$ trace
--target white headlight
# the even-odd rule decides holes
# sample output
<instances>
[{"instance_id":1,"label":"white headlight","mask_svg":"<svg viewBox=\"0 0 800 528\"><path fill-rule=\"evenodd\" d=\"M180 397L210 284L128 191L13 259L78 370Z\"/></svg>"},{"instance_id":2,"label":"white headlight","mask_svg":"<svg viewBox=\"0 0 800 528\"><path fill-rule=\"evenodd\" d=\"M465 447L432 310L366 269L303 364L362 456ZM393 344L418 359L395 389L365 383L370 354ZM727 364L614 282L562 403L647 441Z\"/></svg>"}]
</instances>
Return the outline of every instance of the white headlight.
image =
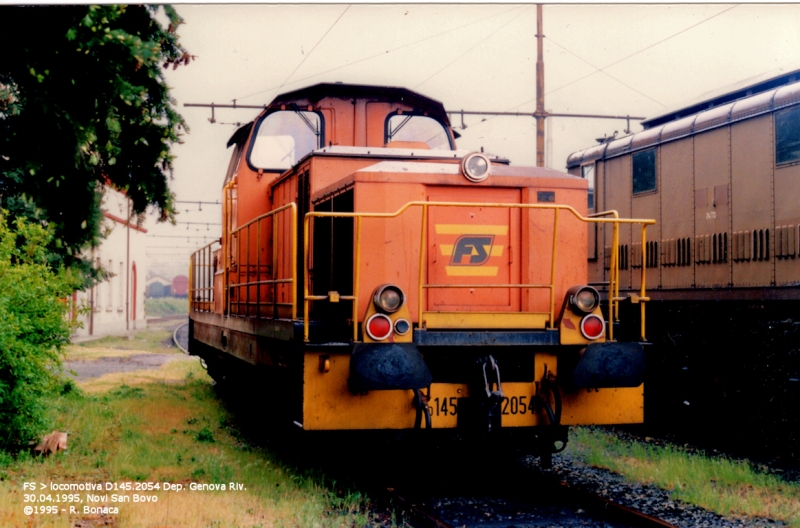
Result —
<instances>
[{"instance_id":1,"label":"white headlight","mask_svg":"<svg viewBox=\"0 0 800 528\"><path fill-rule=\"evenodd\" d=\"M467 179L473 182L480 182L486 179L488 176L491 164L487 156L481 153L470 153L462 159L461 166L462 172Z\"/></svg>"}]
</instances>

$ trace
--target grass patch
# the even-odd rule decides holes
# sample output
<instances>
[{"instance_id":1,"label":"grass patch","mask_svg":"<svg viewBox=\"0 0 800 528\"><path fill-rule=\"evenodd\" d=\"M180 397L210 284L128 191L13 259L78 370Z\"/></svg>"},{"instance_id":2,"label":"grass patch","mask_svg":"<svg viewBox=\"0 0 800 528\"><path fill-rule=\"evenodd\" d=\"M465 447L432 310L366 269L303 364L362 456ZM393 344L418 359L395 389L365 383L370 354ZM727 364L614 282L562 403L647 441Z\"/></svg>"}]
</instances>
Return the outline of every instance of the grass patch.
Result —
<instances>
[{"instance_id":1,"label":"grass patch","mask_svg":"<svg viewBox=\"0 0 800 528\"><path fill-rule=\"evenodd\" d=\"M99 339L87 341L71 346L66 355L71 359L79 360L88 359L95 359L102 356L129 355L125 353L108 353L109 350L122 351L144 351L165 353L170 351L180 353L178 348L165 343L171 343L173 332L169 328L153 327L138 332L130 336L110 336Z\"/></svg>"},{"instance_id":2,"label":"grass patch","mask_svg":"<svg viewBox=\"0 0 800 528\"><path fill-rule=\"evenodd\" d=\"M785 521L796 527L800 527L800 485L786 482L774 475L758 471L746 462L687 453L679 448L671 446L656 446L622 440L613 435L597 429L580 427L573 430L574 453L587 464L608 469L622 475L627 479L639 483L652 484L670 491L673 498L708 509L725 516L742 516L761 517Z\"/></svg>"},{"instance_id":3,"label":"grass patch","mask_svg":"<svg viewBox=\"0 0 800 528\"><path fill-rule=\"evenodd\" d=\"M0 526L57 527L108 523L132 528L160 526L181 527L212 526L239 527L345 527L370 525L365 498L357 493L341 498L329 490L323 476L297 472L277 459L268 451L246 445L230 425L232 420L220 403L205 372L196 360L178 358L157 370L126 373L124 382L109 375L82 383L48 403L59 430L69 432L68 451L45 458L34 458L24 453L14 458L0 451ZM75 514L25 516L24 482L57 483L129 483L135 488L129 491L77 492L84 497ZM243 489L235 491L135 491L136 483L157 483L162 489L165 482L183 485L186 489L191 484L241 484ZM118 515L83 514L87 492L108 497L95 505L119 506ZM151 495L158 500L154 503L133 503L133 493ZM131 498L131 502L111 503L113 493Z\"/></svg>"},{"instance_id":4,"label":"grass patch","mask_svg":"<svg viewBox=\"0 0 800 528\"><path fill-rule=\"evenodd\" d=\"M148 316L163 316L184 314L188 314L188 302L186 298L165 297L161 298L149 298L145 299L145 314Z\"/></svg>"}]
</instances>

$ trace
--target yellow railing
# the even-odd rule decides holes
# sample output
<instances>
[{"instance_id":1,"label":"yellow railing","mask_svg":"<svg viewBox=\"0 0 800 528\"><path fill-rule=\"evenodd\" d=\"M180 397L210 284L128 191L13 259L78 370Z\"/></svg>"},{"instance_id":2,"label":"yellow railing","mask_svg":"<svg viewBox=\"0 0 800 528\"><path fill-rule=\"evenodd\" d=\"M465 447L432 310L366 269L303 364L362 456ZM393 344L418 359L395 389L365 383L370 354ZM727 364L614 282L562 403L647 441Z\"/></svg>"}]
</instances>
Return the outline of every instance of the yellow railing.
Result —
<instances>
[{"instance_id":1,"label":"yellow railing","mask_svg":"<svg viewBox=\"0 0 800 528\"><path fill-rule=\"evenodd\" d=\"M297 253L297 205L292 202L257 217L232 231L227 237L228 245L226 259L228 268L225 275L226 308L225 313L234 315L261 317L262 308L271 307L271 317L278 318L278 307L290 307L291 319L297 319L296 287ZM278 277L280 245L284 240L280 235L278 215L284 211L289 211L290 246L289 250L290 254L289 273L282 277ZM272 233L271 237L272 249L271 262L262 262L261 255L262 244L268 245L268 241L261 238L262 222L272 218ZM278 302L278 288L279 284L290 284L290 302ZM272 287L271 300L261 301L262 287ZM270 279L261 279L263 266L269 266ZM236 282L230 282L231 271L236 267ZM251 247L252 229L255 229L255 248ZM254 248L255 262L251 261ZM236 240L236 247L232 244L231 240ZM251 292L254 288L255 292L251 300Z\"/></svg>"},{"instance_id":2,"label":"yellow railing","mask_svg":"<svg viewBox=\"0 0 800 528\"><path fill-rule=\"evenodd\" d=\"M637 219L621 219L615 211L584 217L573 208L565 205L449 202L436 202L414 201L406 204L393 213L309 212L304 217L304 340L309 341L309 305L311 301L325 300L329 296L321 295L309 295L309 274L310 222L313 217L323 217L356 218L354 250L353 295L339 296L340 300L352 300L353 341L358 341L358 295L361 246L361 227L363 218L395 218L411 208L418 207L422 209L418 282L417 289L418 315L421 321L423 309L424 290L430 288L530 288L548 289L550 294L548 325L552 328L555 320L555 289L558 223L560 211L565 210L580 220L589 223L613 223L611 268L609 290L609 317L612 321L618 319L619 309L619 273L616 254L619 243L619 224L642 224L642 243L646 245L646 225L655 224L655 220ZM428 213L430 207L506 208L511 209L548 209L554 211L554 219L550 276L550 284L447 284L425 284ZM644 302L650 300L645 296L646 286L646 266L642 266L641 272L640 301ZM641 334L644 339L645 326L644 304L641 306ZM613 339L613 324L609 324L609 339ZM614 218L603 218L610 215Z\"/></svg>"},{"instance_id":3,"label":"yellow railing","mask_svg":"<svg viewBox=\"0 0 800 528\"><path fill-rule=\"evenodd\" d=\"M191 311L214 311L214 305L215 301L214 292L214 278L217 264L214 260L214 254L220 247L218 240L215 240L193 253L190 258L189 281L189 305Z\"/></svg>"}]
</instances>

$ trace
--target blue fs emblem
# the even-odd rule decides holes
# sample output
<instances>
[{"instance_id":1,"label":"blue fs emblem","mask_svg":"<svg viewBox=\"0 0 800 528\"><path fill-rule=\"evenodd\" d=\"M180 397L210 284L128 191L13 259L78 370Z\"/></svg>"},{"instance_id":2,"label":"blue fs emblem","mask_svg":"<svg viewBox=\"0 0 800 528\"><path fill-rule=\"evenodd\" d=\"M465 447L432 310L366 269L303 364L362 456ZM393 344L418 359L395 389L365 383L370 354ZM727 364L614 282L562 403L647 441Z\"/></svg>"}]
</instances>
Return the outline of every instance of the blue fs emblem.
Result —
<instances>
[{"instance_id":1,"label":"blue fs emblem","mask_svg":"<svg viewBox=\"0 0 800 528\"><path fill-rule=\"evenodd\" d=\"M479 266L487 262L491 254L491 250L493 243L494 235L463 235L457 239L452 254L450 264L456 266ZM465 260L464 257L470 257Z\"/></svg>"}]
</instances>

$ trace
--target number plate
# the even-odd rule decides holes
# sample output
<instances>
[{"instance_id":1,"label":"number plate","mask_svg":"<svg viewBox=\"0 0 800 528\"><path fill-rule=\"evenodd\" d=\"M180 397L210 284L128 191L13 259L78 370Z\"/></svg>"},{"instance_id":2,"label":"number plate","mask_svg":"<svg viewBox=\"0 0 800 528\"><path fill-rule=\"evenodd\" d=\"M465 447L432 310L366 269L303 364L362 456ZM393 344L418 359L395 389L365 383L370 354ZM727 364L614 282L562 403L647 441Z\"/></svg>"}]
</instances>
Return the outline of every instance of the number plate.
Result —
<instances>
[{"instance_id":1,"label":"number plate","mask_svg":"<svg viewBox=\"0 0 800 528\"><path fill-rule=\"evenodd\" d=\"M537 418L533 393L535 389L533 383L505 383L503 387L504 397L500 405L502 426L532 426L537 424ZM428 403L432 418L432 424L434 428L442 428L457 427L458 399L470 395L466 385L446 384L432 384L431 388L430 399Z\"/></svg>"}]
</instances>

